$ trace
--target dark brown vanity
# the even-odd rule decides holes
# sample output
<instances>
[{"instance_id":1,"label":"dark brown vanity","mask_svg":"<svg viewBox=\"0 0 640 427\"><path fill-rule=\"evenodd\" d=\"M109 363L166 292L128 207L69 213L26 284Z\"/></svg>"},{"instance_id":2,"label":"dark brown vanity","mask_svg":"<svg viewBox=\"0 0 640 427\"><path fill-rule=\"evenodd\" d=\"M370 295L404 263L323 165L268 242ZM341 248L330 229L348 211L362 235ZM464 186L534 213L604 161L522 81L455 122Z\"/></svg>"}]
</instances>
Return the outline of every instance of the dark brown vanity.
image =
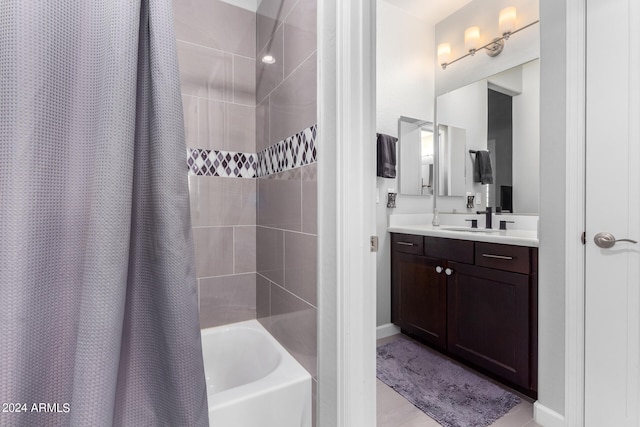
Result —
<instances>
[{"instance_id":1,"label":"dark brown vanity","mask_svg":"<svg viewBox=\"0 0 640 427\"><path fill-rule=\"evenodd\" d=\"M538 248L409 234L391 233L391 319L401 330L438 350L535 398L537 393L537 294Z\"/></svg>"}]
</instances>

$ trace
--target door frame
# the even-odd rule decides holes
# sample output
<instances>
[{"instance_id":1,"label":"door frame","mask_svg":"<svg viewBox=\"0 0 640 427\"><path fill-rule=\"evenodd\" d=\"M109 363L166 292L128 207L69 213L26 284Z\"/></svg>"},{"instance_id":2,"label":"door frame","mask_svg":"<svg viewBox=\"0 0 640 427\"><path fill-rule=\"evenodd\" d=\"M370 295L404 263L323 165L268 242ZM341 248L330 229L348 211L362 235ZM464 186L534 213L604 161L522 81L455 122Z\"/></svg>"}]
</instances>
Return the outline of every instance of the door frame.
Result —
<instances>
[{"instance_id":1,"label":"door frame","mask_svg":"<svg viewBox=\"0 0 640 427\"><path fill-rule=\"evenodd\" d=\"M352 426L375 425L375 291L369 287L375 280L375 256L366 257L364 249L368 235L375 230L374 210L367 212L367 206L373 206L375 183L369 184L368 177L373 177L374 149L363 141L373 141L375 122L375 9L368 0L342 2L335 0L318 0L318 104L320 152L318 166L318 276L319 282L318 331L318 425ZM557 41L566 43L566 172L565 237L565 401L564 416L546 411L536 404L536 419L548 426L581 426L584 421L584 248L578 239L584 230L585 170L585 77L586 0L566 0L566 39ZM361 191L354 199L348 199L354 190Z\"/></svg>"},{"instance_id":2,"label":"door frame","mask_svg":"<svg viewBox=\"0 0 640 427\"><path fill-rule=\"evenodd\" d=\"M369 249L369 237L375 234L375 104L376 83L375 78L375 32L376 12L375 3L368 0L318 0L318 135L319 139L318 170L318 364L317 417L318 425L339 427L374 426L376 422L375 340L376 330L376 254Z\"/></svg>"},{"instance_id":3,"label":"door frame","mask_svg":"<svg viewBox=\"0 0 640 427\"><path fill-rule=\"evenodd\" d=\"M565 208L565 299L565 403L564 426L584 426L585 356L585 248L579 238L585 230L586 160L586 0L567 0L566 39L566 110L567 133L566 138L566 186L567 202Z\"/></svg>"}]
</instances>

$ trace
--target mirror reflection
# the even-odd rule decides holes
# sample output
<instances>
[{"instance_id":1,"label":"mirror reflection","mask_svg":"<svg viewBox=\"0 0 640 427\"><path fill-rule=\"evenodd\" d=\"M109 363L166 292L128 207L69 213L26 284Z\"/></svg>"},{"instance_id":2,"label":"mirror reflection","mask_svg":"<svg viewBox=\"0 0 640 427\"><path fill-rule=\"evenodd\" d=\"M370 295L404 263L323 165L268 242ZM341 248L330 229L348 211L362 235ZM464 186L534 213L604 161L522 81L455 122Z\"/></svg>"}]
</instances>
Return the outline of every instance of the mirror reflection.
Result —
<instances>
[{"instance_id":1,"label":"mirror reflection","mask_svg":"<svg viewBox=\"0 0 640 427\"><path fill-rule=\"evenodd\" d=\"M488 205L494 207L500 207L503 212L513 212L512 195L513 185L512 181L513 171L512 165L513 161L513 96L488 88L488 125L487 148L493 170L493 178L488 188Z\"/></svg>"},{"instance_id":2,"label":"mirror reflection","mask_svg":"<svg viewBox=\"0 0 640 427\"><path fill-rule=\"evenodd\" d=\"M438 160L439 158L438 193L439 196L465 196L465 180L466 176L465 169L466 130L458 127L442 124L438 124Z\"/></svg>"},{"instance_id":3,"label":"mirror reflection","mask_svg":"<svg viewBox=\"0 0 640 427\"><path fill-rule=\"evenodd\" d=\"M434 187L434 147L433 122L401 116L398 122L398 132L399 138L398 142L399 164L398 172L399 186L399 193L407 195L432 195Z\"/></svg>"},{"instance_id":4,"label":"mirror reflection","mask_svg":"<svg viewBox=\"0 0 640 427\"><path fill-rule=\"evenodd\" d=\"M438 184L437 196L451 196L480 195L482 202L476 207L481 210L487 206L499 208L504 212L521 213L538 213L539 175L539 61L535 60L439 96L436 101L436 115L438 123ZM480 174L477 161L477 151L488 152L491 179L479 179ZM452 142L453 129L464 130L464 143Z\"/></svg>"}]
</instances>

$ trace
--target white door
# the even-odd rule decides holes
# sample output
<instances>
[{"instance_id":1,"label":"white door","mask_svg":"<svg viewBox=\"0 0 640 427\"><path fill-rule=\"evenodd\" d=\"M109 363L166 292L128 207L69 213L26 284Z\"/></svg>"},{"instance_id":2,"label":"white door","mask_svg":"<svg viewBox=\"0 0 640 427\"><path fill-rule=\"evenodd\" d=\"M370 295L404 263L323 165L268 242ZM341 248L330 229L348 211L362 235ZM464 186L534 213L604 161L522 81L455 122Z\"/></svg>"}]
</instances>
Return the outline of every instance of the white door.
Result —
<instances>
[{"instance_id":1,"label":"white door","mask_svg":"<svg viewBox=\"0 0 640 427\"><path fill-rule=\"evenodd\" d=\"M640 239L640 2L636 0L587 0L587 42L586 181L586 243L585 299L585 427L617 426L640 426L639 408L640 382L638 366L640 362L640 244L619 241L609 248L598 247L593 239L600 232L611 232L602 239Z\"/></svg>"}]
</instances>

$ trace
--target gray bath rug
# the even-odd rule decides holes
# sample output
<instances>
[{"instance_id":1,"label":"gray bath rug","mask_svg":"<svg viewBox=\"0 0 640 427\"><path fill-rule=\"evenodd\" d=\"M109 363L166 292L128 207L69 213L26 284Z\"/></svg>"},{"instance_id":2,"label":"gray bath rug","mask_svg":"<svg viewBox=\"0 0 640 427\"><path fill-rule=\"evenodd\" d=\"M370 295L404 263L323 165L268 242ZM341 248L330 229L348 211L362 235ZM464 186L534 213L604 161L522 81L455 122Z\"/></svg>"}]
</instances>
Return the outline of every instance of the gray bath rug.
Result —
<instances>
[{"instance_id":1,"label":"gray bath rug","mask_svg":"<svg viewBox=\"0 0 640 427\"><path fill-rule=\"evenodd\" d=\"M407 339L399 339L377 348L377 377L441 425L447 427L486 427L502 416L521 401L519 397L505 390L470 371L456 364L433 351L425 348Z\"/></svg>"}]
</instances>

